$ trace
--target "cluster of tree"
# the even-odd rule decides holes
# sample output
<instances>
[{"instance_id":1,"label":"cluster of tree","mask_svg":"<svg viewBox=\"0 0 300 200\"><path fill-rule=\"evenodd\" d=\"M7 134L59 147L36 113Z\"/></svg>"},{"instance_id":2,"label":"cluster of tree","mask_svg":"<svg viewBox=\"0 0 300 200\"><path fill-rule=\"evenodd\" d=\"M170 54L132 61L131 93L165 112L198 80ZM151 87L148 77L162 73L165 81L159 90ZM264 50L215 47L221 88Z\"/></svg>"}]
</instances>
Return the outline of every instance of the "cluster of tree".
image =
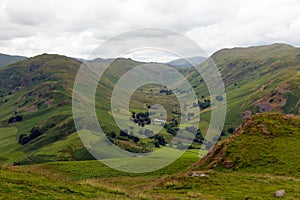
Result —
<instances>
[{"instance_id":1,"label":"cluster of tree","mask_svg":"<svg viewBox=\"0 0 300 200\"><path fill-rule=\"evenodd\" d=\"M19 140L18 140L20 144L24 145L38 137L43 134L42 130L38 127L33 127L30 132L28 136L28 134L22 134L19 136Z\"/></svg>"},{"instance_id":2,"label":"cluster of tree","mask_svg":"<svg viewBox=\"0 0 300 200\"><path fill-rule=\"evenodd\" d=\"M173 91L171 90L165 89L161 89L160 92L161 94L164 93L167 95L169 95L173 94Z\"/></svg>"},{"instance_id":3,"label":"cluster of tree","mask_svg":"<svg viewBox=\"0 0 300 200\"><path fill-rule=\"evenodd\" d=\"M30 132L29 134L22 134L19 136L19 140L18 140L20 144L24 145L40 136L51 128L52 128L57 125L56 124L52 122L49 122L40 127L33 127ZM75 130L71 131L74 132L74 131ZM62 129L63 131L63 128Z\"/></svg>"},{"instance_id":4,"label":"cluster of tree","mask_svg":"<svg viewBox=\"0 0 300 200\"><path fill-rule=\"evenodd\" d=\"M151 120L149 116L149 112L147 112L143 113L143 112L135 114L137 113L133 112L132 113L132 120L140 126L144 127L145 125L149 125L151 124Z\"/></svg>"},{"instance_id":5,"label":"cluster of tree","mask_svg":"<svg viewBox=\"0 0 300 200\"><path fill-rule=\"evenodd\" d=\"M108 138L113 142L113 139L126 140L132 140L136 143L138 143L140 140L140 138L136 136L135 137L133 132L132 131L129 135L128 132L129 131L126 131L120 130L119 134L114 133L116 132L111 132L107 134Z\"/></svg>"},{"instance_id":6,"label":"cluster of tree","mask_svg":"<svg viewBox=\"0 0 300 200\"><path fill-rule=\"evenodd\" d=\"M178 130L179 130L178 125L179 124L177 120L175 119L171 119L173 120L169 123L165 123L164 127L167 131L169 133L175 136L176 135Z\"/></svg>"},{"instance_id":7,"label":"cluster of tree","mask_svg":"<svg viewBox=\"0 0 300 200\"><path fill-rule=\"evenodd\" d=\"M161 135L156 134L156 135L149 137L152 139L154 139L154 143L155 147L160 147L160 145L164 146L168 143L167 142L163 136Z\"/></svg>"},{"instance_id":8,"label":"cluster of tree","mask_svg":"<svg viewBox=\"0 0 300 200\"><path fill-rule=\"evenodd\" d=\"M200 110L203 110L209 107L210 107L211 103L212 102L208 99L206 99L202 102L198 100L198 103L194 103L193 106L194 107L199 106Z\"/></svg>"},{"instance_id":9,"label":"cluster of tree","mask_svg":"<svg viewBox=\"0 0 300 200\"><path fill-rule=\"evenodd\" d=\"M21 122L23 120L22 116L17 116L15 117L10 117L8 121L8 123Z\"/></svg>"}]
</instances>

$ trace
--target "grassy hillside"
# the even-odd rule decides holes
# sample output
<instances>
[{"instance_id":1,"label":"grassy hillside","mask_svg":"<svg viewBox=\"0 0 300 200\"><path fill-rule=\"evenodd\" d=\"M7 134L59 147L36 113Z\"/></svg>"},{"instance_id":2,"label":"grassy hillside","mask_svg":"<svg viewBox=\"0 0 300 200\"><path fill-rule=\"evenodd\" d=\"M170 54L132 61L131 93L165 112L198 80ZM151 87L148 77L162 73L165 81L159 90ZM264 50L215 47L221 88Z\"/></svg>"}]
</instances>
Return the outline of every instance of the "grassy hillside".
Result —
<instances>
[{"instance_id":1,"label":"grassy hillside","mask_svg":"<svg viewBox=\"0 0 300 200\"><path fill-rule=\"evenodd\" d=\"M43 176L36 174L15 172L4 170L0 170L0 192L1 194L0 199L54 199L131 199L122 192L117 190L105 188L98 186L93 186L88 184L84 184L62 180L57 179Z\"/></svg>"},{"instance_id":2,"label":"grassy hillside","mask_svg":"<svg viewBox=\"0 0 300 200\"><path fill-rule=\"evenodd\" d=\"M75 132L72 116L71 107L72 86L75 75L80 65L80 63L70 58L57 55L49 55L46 54L27 59L7 66L0 69L0 107L2 111L0 115L0 123L2 127L10 127L15 129L15 135L10 135L15 139L14 145L10 145L10 151L17 152L23 156L10 156L7 154L1 154L2 160L22 159L26 155L32 154L36 150L59 140ZM21 146L20 135L24 135L24 144L30 136L30 141ZM5 129L1 129L1 134L3 138L7 133ZM35 132L36 135L33 138L31 132Z\"/></svg>"},{"instance_id":3,"label":"grassy hillside","mask_svg":"<svg viewBox=\"0 0 300 200\"><path fill-rule=\"evenodd\" d=\"M218 66L225 82L228 100L228 109L227 126L230 124L237 127L242 121L242 117L245 117L251 113L254 114L260 112L278 112L299 114L300 108L299 106L300 92L300 49L284 44L273 44L275 45L256 47L227 49L216 52L212 57Z\"/></svg>"},{"instance_id":4,"label":"grassy hillside","mask_svg":"<svg viewBox=\"0 0 300 200\"><path fill-rule=\"evenodd\" d=\"M263 173L275 175L282 175L300 178L300 169L298 164L300 160L300 156L298 153L300 142L300 117L295 115L284 115L277 113L270 113L268 114L257 114L246 120L237 130L234 135L216 145L208 155L194 166L195 169L217 169L221 171L242 171L254 173Z\"/></svg>"}]
</instances>

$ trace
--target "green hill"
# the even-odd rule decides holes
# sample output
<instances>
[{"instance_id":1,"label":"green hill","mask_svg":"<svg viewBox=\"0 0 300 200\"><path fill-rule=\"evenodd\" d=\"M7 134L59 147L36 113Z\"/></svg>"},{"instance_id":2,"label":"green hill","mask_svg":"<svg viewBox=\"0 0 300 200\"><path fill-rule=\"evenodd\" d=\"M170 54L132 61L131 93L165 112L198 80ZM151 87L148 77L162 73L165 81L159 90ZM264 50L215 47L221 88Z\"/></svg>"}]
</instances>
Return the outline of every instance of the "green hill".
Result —
<instances>
[{"instance_id":1,"label":"green hill","mask_svg":"<svg viewBox=\"0 0 300 200\"><path fill-rule=\"evenodd\" d=\"M241 116L247 116L250 112L253 114L260 112L278 112L298 114L300 110L299 103L300 95L299 91L300 83L300 49L284 44L273 44L275 45L257 47L243 48L237 48L230 50L222 50L214 54L213 58L219 67L226 86L228 101L228 113L227 124L238 126L242 120Z\"/></svg>"},{"instance_id":2,"label":"green hill","mask_svg":"<svg viewBox=\"0 0 300 200\"><path fill-rule=\"evenodd\" d=\"M208 155L192 167L194 169L215 169L221 171L242 171L256 173L262 173L276 175L292 176L300 179L300 170L299 166L300 156L297 152L299 151L300 139L300 116L288 114L289 115L284 115L277 113L269 113L267 114L257 114L245 120L245 121L236 131L234 135L217 144Z\"/></svg>"},{"instance_id":3,"label":"green hill","mask_svg":"<svg viewBox=\"0 0 300 200\"><path fill-rule=\"evenodd\" d=\"M256 47L242 48L225 49L218 51L211 56L221 73L226 87L227 103L227 114L225 126L225 131L229 128L235 128L241 124L244 118L252 114L266 112L277 112L299 114L300 109L299 105L300 95L300 48L296 48L285 44L274 44L272 45L260 46ZM193 86L203 94L207 95L203 89L205 84L194 70L190 69L185 71ZM207 120L210 117L205 115L202 117Z\"/></svg>"},{"instance_id":4,"label":"green hill","mask_svg":"<svg viewBox=\"0 0 300 200\"><path fill-rule=\"evenodd\" d=\"M69 135L75 132L71 109L71 100L73 79L80 65L80 63L70 58L57 55L50 55L44 54L9 65L0 69L0 107L3 112L1 112L0 121L1 127L15 127L17 133L14 137L15 141L15 145L9 146L9 150L13 155L4 157L3 160L14 161L17 159L22 159L22 157L12 156L20 152L24 155L29 154L42 147L48 145ZM1 138L5 138L6 129L0 128Z\"/></svg>"}]
</instances>

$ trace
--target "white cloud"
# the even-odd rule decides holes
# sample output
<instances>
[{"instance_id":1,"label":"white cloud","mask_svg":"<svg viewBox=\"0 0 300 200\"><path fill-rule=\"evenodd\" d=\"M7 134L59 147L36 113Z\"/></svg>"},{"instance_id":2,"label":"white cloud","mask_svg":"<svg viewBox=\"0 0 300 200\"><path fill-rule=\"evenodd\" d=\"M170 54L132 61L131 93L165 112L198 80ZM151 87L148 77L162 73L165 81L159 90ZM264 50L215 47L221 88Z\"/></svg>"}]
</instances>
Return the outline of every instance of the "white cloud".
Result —
<instances>
[{"instance_id":1,"label":"white cloud","mask_svg":"<svg viewBox=\"0 0 300 200\"><path fill-rule=\"evenodd\" d=\"M0 28L0 52L11 54L17 54L31 56L43 53L57 53L77 57L85 57L101 42L121 32L144 27L154 27L171 29L182 33L188 36L210 53L225 47L244 46L249 46L279 42L285 42L296 46L300 45L300 13L300 2L296 0L267 0L263 1L255 0L250 1L238 0L187 0L183 1L177 0L168 0L164 1L156 0L101 0L81 1L77 0L69 1L47 0L1 0L0 5ZM144 55L138 54L141 59Z\"/></svg>"}]
</instances>

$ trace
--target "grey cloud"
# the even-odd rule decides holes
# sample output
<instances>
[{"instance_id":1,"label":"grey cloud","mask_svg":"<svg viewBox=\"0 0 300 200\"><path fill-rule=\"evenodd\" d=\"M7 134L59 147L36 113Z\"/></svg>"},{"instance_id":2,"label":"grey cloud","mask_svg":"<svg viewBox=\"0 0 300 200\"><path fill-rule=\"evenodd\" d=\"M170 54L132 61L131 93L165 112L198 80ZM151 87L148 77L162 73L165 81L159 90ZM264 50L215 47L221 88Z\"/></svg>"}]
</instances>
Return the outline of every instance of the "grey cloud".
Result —
<instances>
[{"instance_id":1,"label":"grey cloud","mask_svg":"<svg viewBox=\"0 0 300 200\"><path fill-rule=\"evenodd\" d=\"M102 42L122 32L143 27L153 27L171 29L184 34L200 44L209 54L221 48L227 47L266 44L277 42L285 42L294 45L300 45L300 13L300 2L296 0L268 0L264 1L254 0L250 1L232 0L187 0L183 1L177 0L168 0L164 1L156 0L104 0L100 1L96 0L84 1L75 0L71 1L47 0L2 0L0 4L0 44L0 52L18 54L29 56L46 52L64 54L75 57L84 57ZM137 41L142 43L145 38L152 37L163 41L163 37L173 37L171 36L159 36L146 34L137 36ZM135 54L142 58L148 59L140 54Z\"/></svg>"}]
</instances>

